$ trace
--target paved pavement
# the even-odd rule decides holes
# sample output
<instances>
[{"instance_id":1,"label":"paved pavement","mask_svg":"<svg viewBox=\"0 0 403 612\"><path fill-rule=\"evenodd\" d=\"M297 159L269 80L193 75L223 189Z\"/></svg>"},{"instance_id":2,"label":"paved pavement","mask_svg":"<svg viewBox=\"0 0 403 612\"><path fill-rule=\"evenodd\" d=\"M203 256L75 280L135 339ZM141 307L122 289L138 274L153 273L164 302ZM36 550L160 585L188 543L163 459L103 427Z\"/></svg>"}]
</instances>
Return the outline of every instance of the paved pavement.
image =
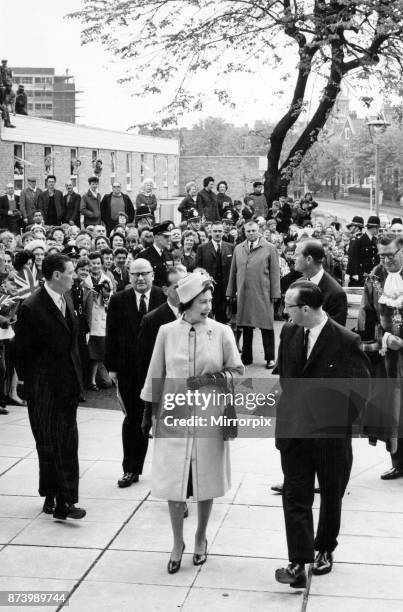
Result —
<instances>
[{"instance_id":1,"label":"paved pavement","mask_svg":"<svg viewBox=\"0 0 403 612\"><path fill-rule=\"evenodd\" d=\"M41 512L41 501L37 494L37 458L25 408L11 407L9 415L0 417L0 590L68 590L70 612L173 611L197 612L208 609L220 611L349 612L401 611L403 607L403 480L387 483L380 480L379 475L390 463L382 445L372 448L363 440L354 440L355 458L352 476L345 499L341 534L333 572L327 576L311 578L306 591L295 591L274 581L274 569L286 563L286 545L280 496L270 493L269 486L281 480L279 456L271 439L239 439L231 443L233 486L229 493L214 504L208 535L210 556L204 566L196 569L191 562L196 507L190 503L190 516L185 522L186 550L181 571L172 576L165 571L172 543L166 503L150 497L150 449L144 475L139 483L127 489L118 489L115 482L121 473L121 414L114 410L79 408L81 482L79 503L88 510L87 517L81 521L57 522ZM33 608L33 610L57 610L56 606ZM9 609L25 610L30 608L17 606Z\"/></svg>"},{"instance_id":2,"label":"paved pavement","mask_svg":"<svg viewBox=\"0 0 403 612\"><path fill-rule=\"evenodd\" d=\"M320 206L314 211L314 216L321 216L321 214L325 212L335 216L340 220L345 221L345 220L350 221L354 215L359 215L364 217L365 222L370 214L369 207L369 203L358 200L354 200L340 199L336 200L317 197L316 199ZM391 221L393 217L403 217L403 208L396 205L382 205L379 212L386 214Z\"/></svg>"}]
</instances>

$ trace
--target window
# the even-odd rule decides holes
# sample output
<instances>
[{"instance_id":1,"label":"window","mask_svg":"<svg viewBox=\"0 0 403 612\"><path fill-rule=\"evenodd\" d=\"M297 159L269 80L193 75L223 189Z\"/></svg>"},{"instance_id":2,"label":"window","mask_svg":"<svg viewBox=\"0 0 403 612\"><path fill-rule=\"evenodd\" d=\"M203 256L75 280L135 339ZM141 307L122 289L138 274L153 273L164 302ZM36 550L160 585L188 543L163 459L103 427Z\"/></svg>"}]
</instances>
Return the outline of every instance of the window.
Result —
<instances>
[{"instance_id":1,"label":"window","mask_svg":"<svg viewBox=\"0 0 403 612\"><path fill-rule=\"evenodd\" d=\"M54 173L53 164L53 153L52 148L51 146L48 146L44 147L44 166L45 172L48 176L48 174L53 174Z\"/></svg>"},{"instance_id":2,"label":"window","mask_svg":"<svg viewBox=\"0 0 403 612\"><path fill-rule=\"evenodd\" d=\"M33 108L33 104L32 103L28 103L28 110L31 110L32 112Z\"/></svg>"},{"instance_id":3,"label":"window","mask_svg":"<svg viewBox=\"0 0 403 612\"><path fill-rule=\"evenodd\" d=\"M21 83L24 84L31 84L33 83L33 79L34 78L30 77L23 76L21 79Z\"/></svg>"},{"instance_id":4,"label":"window","mask_svg":"<svg viewBox=\"0 0 403 612\"><path fill-rule=\"evenodd\" d=\"M169 155L165 156L165 162L164 181L164 187L167 188L168 188L168 179L169 161Z\"/></svg>"},{"instance_id":5,"label":"window","mask_svg":"<svg viewBox=\"0 0 403 612\"><path fill-rule=\"evenodd\" d=\"M113 179L116 175L116 152L112 151L110 155L111 163L111 176Z\"/></svg>"},{"instance_id":6,"label":"window","mask_svg":"<svg viewBox=\"0 0 403 612\"><path fill-rule=\"evenodd\" d=\"M131 153L127 153L126 156L126 190L130 192L132 188L131 185L132 163L132 158Z\"/></svg>"},{"instance_id":7,"label":"window","mask_svg":"<svg viewBox=\"0 0 403 612\"><path fill-rule=\"evenodd\" d=\"M14 77L13 79L15 84L20 84L20 77Z\"/></svg>"},{"instance_id":8,"label":"window","mask_svg":"<svg viewBox=\"0 0 403 612\"><path fill-rule=\"evenodd\" d=\"M99 157L99 151L97 150L92 150L92 156L91 154L92 160L92 167L95 175L99 177L101 175L103 166L102 161Z\"/></svg>"},{"instance_id":9,"label":"window","mask_svg":"<svg viewBox=\"0 0 403 612\"><path fill-rule=\"evenodd\" d=\"M140 156L140 176L141 182L143 182L145 177L145 155L142 153Z\"/></svg>"},{"instance_id":10,"label":"window","mask_svg":"<svg viewBox=\"0 0 403 612\"><path fill-rule=\"evenodd\" d=\"M24 174L25 170L24 161L23 154L24 156L23 145L21 144L14 144L14 190L18 191L22 190L24 186Z\"/></svg>"},{"instance_id":11,"label":"window","mask_svg":"<svg viewBox=\"0 0 403 612\"><path fill-rule=\"evenodd\" d=\"M79 169L81 165L81 161L78 158L78 152L77 148L73 148L71 149L70 150L70 178L72 179L78 175Z\"/></svg>"},{"instance_id":12,"label":"window","mask_svg":"<svg viewBox=\"0 0 403 612\"><path fill-rule=\"evenodd\" d=\"M153 177L154 185L158 184L157 183L157 155L154 154L153 157Z\"/></svg>"}]
</instances>

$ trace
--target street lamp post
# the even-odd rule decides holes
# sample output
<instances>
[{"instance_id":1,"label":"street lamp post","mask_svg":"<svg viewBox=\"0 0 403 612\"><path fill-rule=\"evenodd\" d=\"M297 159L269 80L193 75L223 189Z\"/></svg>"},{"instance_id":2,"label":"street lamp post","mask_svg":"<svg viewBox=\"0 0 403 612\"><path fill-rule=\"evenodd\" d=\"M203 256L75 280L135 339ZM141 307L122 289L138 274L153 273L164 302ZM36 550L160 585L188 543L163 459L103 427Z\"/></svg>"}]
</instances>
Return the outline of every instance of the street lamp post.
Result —
<instances>
[{"instance_id":1,"label":"street lamp post","mask_svg":"<svg viewBox=\"0 0 403 612\"><path fill-rule=\"evenodd\" d=\"M379 137L380 134L385 132L386 128L392 124L383 119L378 118L378 119L366 122L368 127L371 139L375 147L375 215L379 217L380 199L380 176L379 153L380 148Z\"/></svg>"}]
</instances>

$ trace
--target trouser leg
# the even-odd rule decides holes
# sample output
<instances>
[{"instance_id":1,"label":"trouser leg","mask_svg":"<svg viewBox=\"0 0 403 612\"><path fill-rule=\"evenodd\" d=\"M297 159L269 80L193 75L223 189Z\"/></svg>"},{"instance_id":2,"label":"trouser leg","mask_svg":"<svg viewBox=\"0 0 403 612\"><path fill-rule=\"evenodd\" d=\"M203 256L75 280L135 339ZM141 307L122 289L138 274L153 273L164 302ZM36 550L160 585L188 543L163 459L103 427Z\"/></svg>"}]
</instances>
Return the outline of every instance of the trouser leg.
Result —
<instances>
[{"instance_id":1,"label":"trouser leg","mask_svg":"<svg viewBox=\"0 0 403 612\"><path fill-rule=\"evenodd\" d=\"M143 413L143 403L139 395L140 391L126 379L119 378L118 383L122 399L127 413L122 424L123 460L122 466L124 472L130 472L138 475L142 474L145 459L148 447L148 439L144 437L141 429L141 425Z\"/></svg>"},{"instance_id":2,"label":"trouser leg","mask_svg":"<svg viewBox=\"0 0 403 612\"><path fill-rule=\"evenodd\" d=\"M352 464L352 450L351 439L331 439L327 440L315 440L315 460L321 497L319 519L314 548L320 552L333 552L337 545L337 539L340 529L342 505L342 500L349 480Z\"/></svg>"},{"instance_id":3,"label":"trouser leg","mask_svg":"<svg viewBox=\"0 0 403 612\"><path fill-rule=\"evenodd\" d=\"M275 347L274 330L265 329L261 329L262 340L264 351L264 357L266 362L271 361L275 359Z\"/></svg>"},{"instance_id":4,"label":"trouser leg","mask_svg":"<svg viewBox=\"0 0 403 612\"><path fill-rule=\"evenodd\" d=\"M247 327L243 326L243 338L242 355L242 359L244 363L253 363L253 351L252 347L253 339L253 327Z\"/></svg>"}]
</instances>

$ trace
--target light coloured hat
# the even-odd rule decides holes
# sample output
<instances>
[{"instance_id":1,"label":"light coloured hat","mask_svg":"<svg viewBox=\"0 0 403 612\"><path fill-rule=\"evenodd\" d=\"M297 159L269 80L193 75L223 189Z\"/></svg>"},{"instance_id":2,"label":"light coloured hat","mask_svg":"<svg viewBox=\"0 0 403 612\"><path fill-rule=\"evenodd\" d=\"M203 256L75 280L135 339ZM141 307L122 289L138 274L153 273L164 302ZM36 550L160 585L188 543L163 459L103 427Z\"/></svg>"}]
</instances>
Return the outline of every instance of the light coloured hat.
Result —
<instances>
[{"instance_id":1,"label":"light coloured hat","mask_svg":"<svg viewBox=\"0 0 403 612\"><path fill-rule=\"evenodd\" d=\"M198 272L194 272L179 280L177 287L177 293L182 304L186 304L198 295L204 290L207 285L213 285L213 281L209 275Z\"/></svg>"},{"instance_id":2,"label":"light coloured hat","mask_svg":"<svg viewBox=\"0 0 403 612\"><path fill-rule=\"evenodd\" d=\"M33 252L33 251L38 248L42 248L45 252L46 250L46 245L44 241L37 239L32 241L31 241L25 245L24 250Z\"/></svg>"}]
</instances>

